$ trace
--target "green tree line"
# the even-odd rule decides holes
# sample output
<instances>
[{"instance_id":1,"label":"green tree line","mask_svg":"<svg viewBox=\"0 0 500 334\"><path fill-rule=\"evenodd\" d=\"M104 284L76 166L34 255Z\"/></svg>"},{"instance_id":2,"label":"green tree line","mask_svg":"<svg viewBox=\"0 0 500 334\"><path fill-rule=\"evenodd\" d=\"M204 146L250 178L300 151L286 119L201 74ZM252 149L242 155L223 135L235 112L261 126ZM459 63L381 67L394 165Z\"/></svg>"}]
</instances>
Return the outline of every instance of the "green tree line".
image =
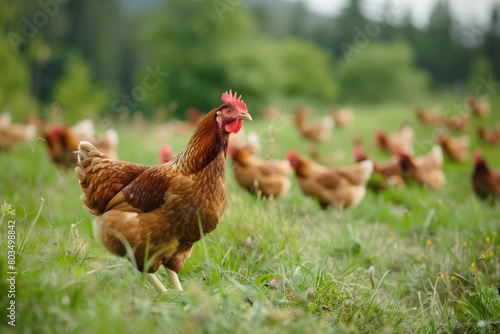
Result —
<instances>
[{"instance_id":1,"label":"green tree line","mask_svg":"<svg viewBox=\"0 0 500 334\"><path fill-rule=\"evenodd\" d=\"M489 26L478 26L473 23L462 23L452 16L448 0L438 0L426 27L420 28L413 25L410 11L403 16L390 0L375 19L363 13L361 0L351 0L339 16L333 17L321 16L308 11L303 2L222 0L169 0L147 1L117 0L101 1L41 0L37 2L20 2L5 0L0 6L0 107L9 109L22 115L37 112L46 117L53 103L60 105L68 122L81 116L106 115L124 116L139 112L152 117L160 107L172 109L181 118L188 107L204 108L218 103L222 91L232 89L244 93L246 101L258 106L285 100L302 101L319 104L349 103L380 103L388 101L412 102L416 96L439 89L460 86L465 94L471 94L474 78L480 76L500 78L500 4L493 8Z\"/></svg>"}]
</instances>

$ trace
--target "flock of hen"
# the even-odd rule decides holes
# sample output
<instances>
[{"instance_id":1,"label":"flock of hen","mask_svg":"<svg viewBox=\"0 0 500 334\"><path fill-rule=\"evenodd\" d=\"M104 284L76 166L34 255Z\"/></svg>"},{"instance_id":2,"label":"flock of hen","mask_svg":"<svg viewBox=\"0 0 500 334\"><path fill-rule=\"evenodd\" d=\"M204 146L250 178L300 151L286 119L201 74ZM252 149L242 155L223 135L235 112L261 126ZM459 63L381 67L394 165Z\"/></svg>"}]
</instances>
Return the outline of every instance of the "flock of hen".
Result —
<instances>
[{"instance_id":1,"label":"flock of hen","mask_svg":"<svg viewBox=\"0 0 500 334\"><path fill-rule=\"evenodd\" d=\"M330 206L337 208L346 208L353 207L360 203L366 192L366 186L376 191L392 187L402 187L408 183L417 183L429 189L439 189L445 184L446 178L443 168L443 151L449 159L459 162L466 162L469 156L470 140L468 134L452 137L449 132L464 132L469 126L471 113L484 118L489 117L490 109L489 101L470 97L467 101L471 110L458 115L446 116L438 110L425 111L421 106L415 106L415 115L423 123L441 131L435 131L435 144L428 153L420 156L414 155L414 131L410 125L404 123L399 130L393 133L378 131L374 132L374 143L377 148L393 155L388 161L377 161L365 153L362 140L356 137L353 153L356 164L334 168L317 163L320 158L313 149L308 156L291 151L287 157L289 167L284 161L264 160L257 155L259 148L254 139L230 149L229 154L232 158L234 175L239 184L250 192L260 194L264 197L280 197L287 193L290 186L290 179L293 169L302 193L318 200L322 208ZM297 130L303 138L313 143L324 142L328 140L334 126L348 126L354 119L353 109L334 109L318 123L307 122L311 115L304 107L297 107L294 114L294 123ZM474 154L474 169L471 180L475 193L481 198L490 197L500 197L500 172L490 171L480 152L476 150ZM477 126L477 134L480 140L492 145L500 145L500 126L487 131L483 126Z\"/></svg>"},{"instance_id":2,"label":"flock of hen","mask_svg":"<svg viewBox=\"0 0 500 334\"><path fill-rule=\"evenodd\" d=\"M443 169L443 151L452 161L465 162L469 157L470 137L466 134L454 138L442 131L436 131L435 139L436 145L424 156L413 156L414 133L410 125L404 125L395 133L374 132L374 140L376 147L393 155L387 162L376 161L365 153L361 139L355 139L354 158L357 164L338 168L318 164L318 154L314 149L309 152L310 157L290 151L286 161L264 159L259 157L260 147L258 135L251 133L246 140L236 135L229 142L228 153L231 158L234 177L241 186L251 192L266 197L280 197L287 194L291 185L291 177L294 169L300 187L305 195L317 198L322 208L330 205L337 208L346 208L354 206L360 202L365 192L365 186L377 191L392 186L401 187L411 179L431 189L438 189L444 185L446 179ZM57 123L40 126L39 120L30 124L12 124L10 113L2 113L0 117L0 149L11 150L24 141L35 138L37 132L41 133L51 159L58 164L75 167L77 160L75 153L81 141L89 141L97 148L111 158L117 158L118 135L112 128L96 139L92 120L84 120L70 127ZM294 112L294 123L300 135L312 143L327 142L334 127L345 127L354 121L353 109L334 109L319 122L315 124L308 122L311 113L305 108L299 105ZM418 104L413 110L419 121L435 128L443 128L454 131L465 131L469 125L471 113L486 119L490 113L490 101L469 97L470 112L446 116L436 108L427 111ZM489 196L500 197L500 177L497 172L491 171L477 149L474 155L475 167L472 179L474 191L482 198ZM204 116L200 111L191 108L186 112L187 122L174 121L169 129L180 131L193 131ZM478 125L476 130L479 139L490 145L500 145L500 125L487 130L483 125ZM165 163L174 158L170 146L166 145L160 149L160 162ZM275 117L279 115L279 111L273 108L268 116Z\"/></svg>"},{"instance_id":3,"label":"flock of hen","mask_svg":"<svg viewBox=\"0 0 500 334\"><path fill-rule=\"evenodd\" d=\"M8 150L27 140L35 138L37 130L46 143L50 158L58 164L74 167L82 192L81 201L94 216L94 233L97 240L114 255L127 256L160 293L166 290L155 274L160 265L164 267L175 289L183 290L177 274L183 267L195 242L215 229L224 210L226 201L226 154L231 157L234 177L242 187L259 196L278 198L289 193L293 171L303 193L317 200L322 208L332 207L342 209L357 206L362 200L368 187L378 190L390 187L402 187L409 182L416 182L433 190L443 186L446 178L443 169L443 151L452 159L462 162L467 160L470 142L468 136L457 137L441 134L434 138L437 144L425 155L415 157L413 148L414 134L410 125L403 125L398 132L390 134L377 131L374 136L376 147L392 154L392 158L384 162L376 161L365 154L362 141L356 138L354 150L355 164L336 168L323 165L316 161L317 152L311 158L292 149L284 160L272 160L259 157L260 147L258 136L251 134L244 139L237 136L242 127L242 121L252 119L243 100L236 93L226 92L221 96L222 104L205 115L191 112L188 128L195 128L192 136L185 148L175 157L167 146L160 149L161 165L150 166L117 160L118 136L113 129L96 139L92 122L85 120L72 127L55 124L42 125L38 120L26 125L12 124L8 112L0 116L0 148ZM353 122L354 112L349 109L335 109L318 124L310 124L307 109L298 106L294 115L294 123L300 135L315 143L326 141L330 135L334 126L346 126ZM474 154L473 189L479 197L500 197L500 172L491 171L477 149ZM469 113L456 117L447 117L437 111L426 112L419 106L414 109L419 120L434 127L443 126L455 131L467 129L470 118ZM488 130L481 127L477 129L479 138L490 144L500 144L500 127ZM482 117L489 117L489 102L470 98L469 103L472 112ZM374 182L377 175L380 182Z\"/></svg>"}]
</instances>

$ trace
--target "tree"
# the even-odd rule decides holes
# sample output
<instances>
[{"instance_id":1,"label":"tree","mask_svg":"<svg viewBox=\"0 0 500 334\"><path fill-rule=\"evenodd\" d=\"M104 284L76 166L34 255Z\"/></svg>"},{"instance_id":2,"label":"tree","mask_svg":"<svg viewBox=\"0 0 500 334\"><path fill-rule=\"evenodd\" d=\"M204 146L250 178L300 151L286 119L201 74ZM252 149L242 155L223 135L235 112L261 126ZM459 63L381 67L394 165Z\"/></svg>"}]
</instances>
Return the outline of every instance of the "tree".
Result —
<instances>
[{"instance_id":1,"label":"tree","mask_svg":"<svg viewBox=\"0 0 500 334\"><path fill-rule=\"evenodd\" d=\"M310 13L307 9L303 0L300 0L295 4L291 15L290 22L290 26L289 31L292 36L296 36L306 38L309 36L309 29L308 22Z\"/></svg>"},{"instance_id":2,"label":"tree","mask_svg":"<svg viewBox=\"0 0 500 334\"><path fill-rule=\"evenodd\" d=\"M325 36L319 39L323 41L322 45L326 46L332 50L337 57L344 56L344 51L341 46L344 44L352 44L357 35L357 31L364 30L367 23L369 22L363 14L361 10L361 0L350 0L349 4L339 16L333 19L332 23L320 29L326 29L326 31L320 35Z\"/></svg>"},{"instance_id":3,"label":"tree","mask_svg":"<svg viewBox=\"0 0 500 334\"><path fill-rule=\"evenodd\" d=\"M205 108L219 104L221 92L231 89L244 94L245 101L260 105L276 101L276 98L298 95L305 99L319 99L330 101L335 97L337 88L332 78L331 58L326 50L322 50L313 44L298 39L277 41L255 34L253 17L243 8L235 8L228 5L232 2L203 2L195 3L177 0L170 0L164 2L166 17L154 21L154 25L150 29L150 38L148 46L153 51L148 63L157 65L169 74L165 81L155 88L150 90L144 101L150 110L159 105L166 105L174 101L178 103L177 116L184 116L184 111L189 107ZM144 70L137 74L137 83L144 78Z\"/></svg>"},{"instance_id":4,"label":"tree","mask_svg":"<svg viewBox=\"0 0 500 334\"><path fill-rule=\"evenodd\" d=\"M341 92L340 96L343 101L349 103L355 102L370 103L378 103L386 101L399 101L412 102L416 96L420 95L426 91L429 81L428 73L417 68L415 64L415 57L413 51L407 44L400 42L383 43L379 42L374 42L350 59L345 58L340 61L337 76Z\"/></svg>"},{"instance_id":5,"label":"tree","mask_svg":"<svg viewBox=\"0 0 500 334\"><path fill-rule=\"evenodd\" d=\"M84 118L96 116L103 108L109 104L109 98L106 90L97 86L92 83L92 79L90 67L85 62L82 57L73 53L68 59L65 67L65 71L55 88L54 99L61 105L63 113L63 120L69 124L74 123Z\"/></svg>"},{"instance_id":6,"label":"tree","mask_svg":"<svg viewBox=\"0 0 500 334\"><path fill-rule=\"evenodd\" d=\"M30 86L31 82L30 73L30 55L32 48L23 35L21 31L22 22L19 20L20 12L19 6L14 2L3 3L0 11L0 51L0 87L0 113L5 109L11 111L13 116L20 122L24 116L37 112L36 105L30 94ZM26 4L27 7L33 4Z\"/></svg>"},{"instance_id":7,"label":"tree","mask_svg":"<svg viewBox=\"0 0 500 334\"><path fill-rule=\"evenodd\" d=\"M447 0L438 1L431 14L429 23L424 31L416 31L414 35L413 41L417 55L417 64L432 73L433 78L435 83L439 85L451 84L457 81L463 81L467 76L470 66L472 58L472 50L467 50L461 45L457 34L459 33L458 25L453 19L450 12L449 5Z\"/></svg>"},{"instance_id":8,"label":"tree","mask_svg":"<svg viewBox=\"0 0 500 334\"><path fill-rule=\"evenodd\" d=\"M489 29L485 34L484 42L483 47L484 53L491 63L493 71L496 77L496 78L500 78L500 5L498 2L493 9L491 16L491 21Z\"/></svg>"}]
</instances>

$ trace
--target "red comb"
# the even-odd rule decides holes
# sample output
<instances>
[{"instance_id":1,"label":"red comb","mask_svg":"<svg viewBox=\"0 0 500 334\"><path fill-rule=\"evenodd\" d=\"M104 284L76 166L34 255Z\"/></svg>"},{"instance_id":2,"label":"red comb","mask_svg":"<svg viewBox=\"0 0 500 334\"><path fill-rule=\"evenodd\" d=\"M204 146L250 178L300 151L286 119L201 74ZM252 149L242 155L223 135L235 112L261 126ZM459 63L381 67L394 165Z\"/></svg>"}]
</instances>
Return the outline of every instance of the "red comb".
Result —
<instances>
[{"instance_id":1,"label":"red comb","mask_svg":"<svg viewBox=\"0 0 500 334\"><path fill-rule=\"evenodd\" d=\"M473 156L475 164L478 164L482 159L482 155L480 150L478 149L477 148L474 152L474 156Z\"/></svg>"},{"instance_id":2,"label":"red comb","mask_svg":"<svg viewBox=\"0 0 500 334\"><path fill-rule=\"evenodd\" d=\"M247 108L245 103L244 102L241 98L241 94L238 98L238 96L236 92L234 92L234 96L232 90L230 90L229 93L227 91L221 95L221 100L226 103L230 103L234 104L235 107L241 111L246 112L247 112Z\"/></svg>"},{"instance_id":3,"label":"red comb","mask_svg":"<svg viewBox=\"0 0 500 334\"><path fill-rule=\"evenodd\" d=\"M402 148L399 146L398 146L394 149L393 154L399 157L402 157L406 155Z\"/></svg>"},{"instance_id":4,"label":"red comb","mask_svg":"<svg viewBox=\"0 0 500 334\"><path fill-rule=\"evenodd\" d=\"M355 144L354 149L353 147L353 152L356 157L358 157L364 153L363 151L363 147L362 144Z\"/></svg>"},{"instance_id":5,"label":"red comb","mask_svg":"<svg viewBox=\"0 0 500 334\"><path fill-rule=\"evenodd\" d=\"M166 144L162 146L159 151L160 151L160 154L166 154L171 152L171 148L170 145Z\"/></svg>"},{"instance_id":6,"label":"red comb","mask_svg":"<svg viewBox=\"0 0 500 334\"><path fill-rule=\"evenodd\" d=\"M286 155L287 160L291 160L296 159L297 155L298 157L298 152L295 150L291 150L287 155L287 157Z\"/></svg>"}]
</instances>

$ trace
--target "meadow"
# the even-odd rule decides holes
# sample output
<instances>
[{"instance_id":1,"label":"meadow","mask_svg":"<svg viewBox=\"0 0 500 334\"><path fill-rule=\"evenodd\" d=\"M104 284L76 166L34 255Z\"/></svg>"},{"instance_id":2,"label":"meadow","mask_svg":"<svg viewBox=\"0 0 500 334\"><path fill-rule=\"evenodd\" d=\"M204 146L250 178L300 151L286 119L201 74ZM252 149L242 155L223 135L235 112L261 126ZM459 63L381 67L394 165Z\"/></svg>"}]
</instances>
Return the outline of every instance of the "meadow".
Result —
<instances>
[{"instance_id":1,"label":"meadow","mask_svg":"<svg viewBox=\"0 0 500 334\"><path fill-rule=\"evenodd\" d=\"M49 160L44 143L40 139L11 152L0 152L0 204L0 242L1 332L36 333L255 333L494 333L500 330L500 206L492 201L480 201L472 192L470 177L473 167L472 158L464 165L445 159L446 185L433 192L414 184L378 193L369 191L359 207L342 211L320 209L318 203L302 195L295 178L289 196L275 200L262 200L247 193L236 184L229 168L227 177L228 197L226 209L217 229L195 245L192 255L179 275L186 292L170 290L160 296L129 261L110 255L94 239L91 224L93 216L85 210L79 199L81 191L73 171L57 167ZM339 165L352 163L352 139L355 134L364 138L367 152L382 160L389 156L376 151L371 140L375 128L394 132L403 121L412 124L416 134L416 153L425 153L432 145L433 128L418 123L409 105L384 105L375 107L356 107L355 123L345 129L334 129L332 139L318 147L320 153L344 158ZM178 153L190 136L169 136L151 124L117 123L120 159L157 165L159 146L169 142ZM244 125L245 132L255 131L261 135L263 155L281 159L291 148L305 153L311 145L299 137L288 114L274 122L258 119ZM473 148L480 147L491 167L500 168L500 149L477 142L475 131L476 124L492 125L500 120L500 99L495 99L489 120L473 118L469 130ZM15 298L10 298L5 292L9 290L7 259L9 221L16 221ZM15 300L15 327L8 325L7 309L11 300ZM463 101L455 100L443 106L450 111ZM166 273L160 268L159 279L168 284ZM285 105L284 113L293 110Z\"/></svg>"}]
</instances>

